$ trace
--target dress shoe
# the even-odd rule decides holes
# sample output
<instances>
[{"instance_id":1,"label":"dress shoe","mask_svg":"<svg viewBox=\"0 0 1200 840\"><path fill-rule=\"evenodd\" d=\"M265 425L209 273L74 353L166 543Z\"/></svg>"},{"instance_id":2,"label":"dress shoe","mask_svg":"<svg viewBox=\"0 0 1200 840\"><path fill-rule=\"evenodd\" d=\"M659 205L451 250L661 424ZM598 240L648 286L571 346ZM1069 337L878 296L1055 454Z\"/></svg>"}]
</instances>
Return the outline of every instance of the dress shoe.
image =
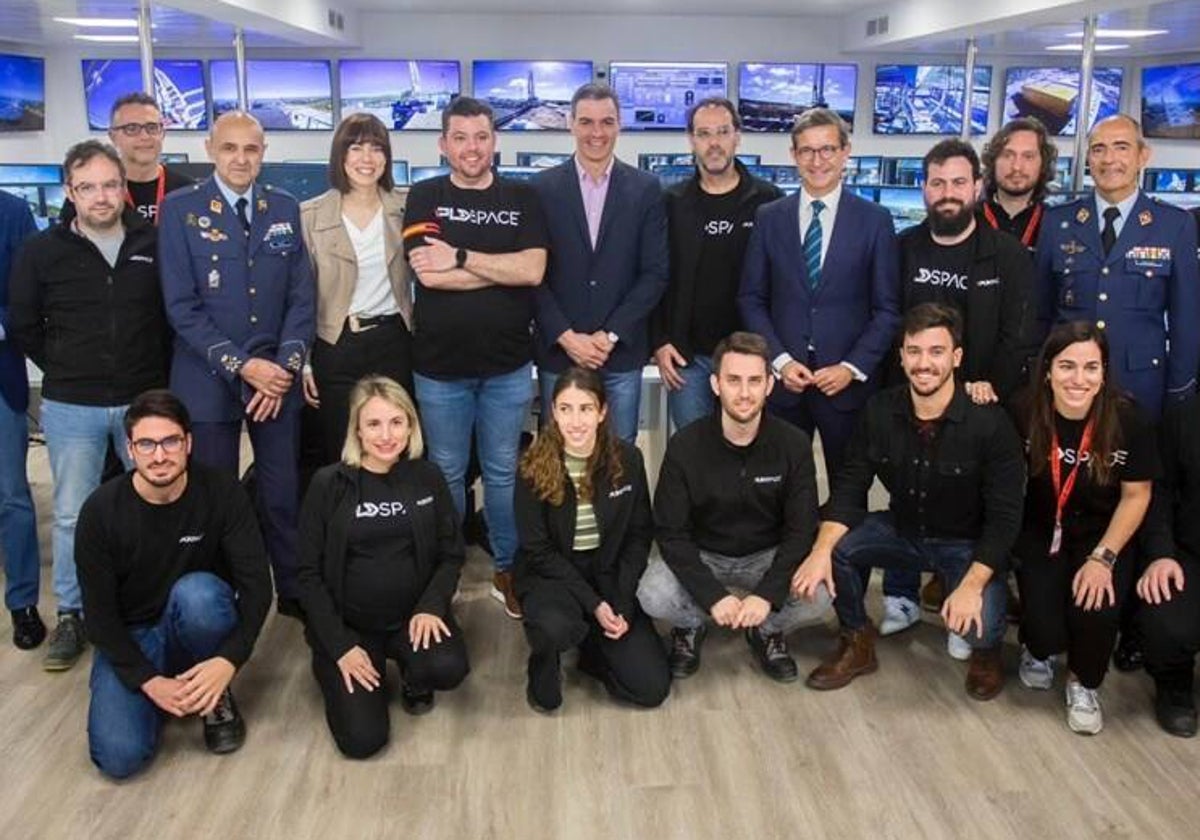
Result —
<instances>
[{"instance_id":1,"label":"dress shoe","mask_svg":"<svg viewBox=\"0 0 1200 840\"><path fill-rule=\"evenodd\" d=\"M234 752L244 744L246 733L245 722L239 712L230 689L226 687L212 713L203 716L203 727L205 744L209 751L216 754L224 754Z\"/></svg>"},{"instance_id":2,"label":"dress shoe","mask_svg":"<svg viewBox=\"0 0 1200 840\"><path fill-rule=\"evenodd\" d=\"M878 635L874 626L869 623L856 630L842 630L837 653L810 673L806 682L809 687L818 690L830 690L839 689L847 685L857 676L873 672L878 668L875 652L875 641Z\"/></svg>"},{"instance_id":3,"label":"dress shoe","mask_svg":"<svg viewBox=\"0 0 1200 840\"><path fill-rule=\"evenodd\" d=\"M23 650L29 650L37 647L46 638L46 628L35 606L29 606L11 611L13 645Z\"/></svg>"},{"instance_id":4,"label":"dress shoe","mask_svg":"<svg viewBox=\"0 0 1200 840\"><path fill-rule=\"evenodd\" d=\"M748 628L746 632L746 640L760 666L769 678L779 682L794 682L798 677L798 668L793 658L789 655L785 639L782 633L763 634L759 628Z\"/></svg>"},{"instance_id":5,"label":"dress shoe","mask_svg":"<svg viewBox=\"0 0 1200 840\"><path fill-rule=\"evenodd\" d=\"M970 656L965 686L968 695L974 699L982 701L990 700L999 694L1004 685L1005 680L1000 645L989 648L974 648Z\"/></svg>"},{"instance_id":6,"label":"dress shoe","mask_svg":"<svg viewBox=\"0 0 1200 840\"><path fill-rule=\"evenodd\" d=\"M435 704L435 694L433 690L417 688L404 683L401 686L401 695L400 699L402 708L407 714L415 716L423 715L431 711Z\"/></svg>"},{"instance_id":7,"label":"dress shoe","mask_svg":"<svg viewBox=\"0 0 1200 840\"><path fill-rule=\"evenodd\" d=\"M1191 688L1166 688L1158 686L1155 702L1155 717L1161 728L1168 733L1177 737L1190 738L1197 734L1197 711Z\"/></svg>"},{"instance_id":8,"label":"dress shoe","mask_svg":"<svg viewBox=\"0 0 1200 840\"><path fill-rule=\"evenodd\" d=\"M1113 654L1113 665L1119 671L1128 673L1141 669L1144 665L1144 654L1138 641L1123 635Z\"/></svg>"},{"instance_id":9,"label":"dress shoe","mask_svg":"<svg viewBox=\"0 0 1200 840\"><path fill-rule=\"evenodd\" d=\"M934 575L922 588L920 592L921 608L927 612L935 613L940 612L945 596L944 588L940 576Z\"/></svg>"},{"instance_id":10,"label":"dress shoe","mask_svg":"<svg viewBox=\"0 0 1200 840\"><path fill-rule=\"evenodd\" d=\"M707 634L707 626L703 624L694 628L679 627L671 629L671 640L669 658L669 667L673 677L679 679L684 679L694 674L699 669L701 662L701 649Z\"/></svg>"},{"instance_id":11,"label":"dress shoe","mask_svg":"<svg viewBox=\"0 0 1200 840\"><path fill-rule=\"evenodd\" d=\"M515 592L512 572L507 571L496 571L493 576L493 583L490 595L504 605L505 612L511 619L522 619L523 613L520 604Z\"/></svg>"},{"instance_id":12,"label":"dress shoe","mask_svg":"<svg viewBox=\"0 0 1200 840\"><path fill-rule=\"evenodd\" d=\"M532 653L529 658L527 668L527 682L526 699L532 710L545 714L552 712L562 706L562 676L559 657L557 653L546 654Z\"/></svg>"}]
</instances>

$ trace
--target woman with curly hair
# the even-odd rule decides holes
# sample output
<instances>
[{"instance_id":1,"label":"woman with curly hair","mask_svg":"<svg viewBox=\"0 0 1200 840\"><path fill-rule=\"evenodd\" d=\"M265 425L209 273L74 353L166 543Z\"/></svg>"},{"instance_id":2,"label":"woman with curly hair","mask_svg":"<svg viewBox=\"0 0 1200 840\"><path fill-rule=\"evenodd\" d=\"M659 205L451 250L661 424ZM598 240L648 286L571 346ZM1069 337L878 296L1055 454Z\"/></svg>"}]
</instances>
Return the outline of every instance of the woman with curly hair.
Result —
<instances>
[{"instance_id":1,"label":"woman with curly hair","mask_svg":"<svg viewBox=\"0 0 1200 840\"><path fill-rule=\"evenodd\" d=\"M612 433L603 383L597 372L573 366L557 378L552 395L552 420L523 457L514 498L520 544L516 564L516 588L524 613L524 626L531 649L526 697L532 708L543 713L555 710L562 704L561 652L579 646L579 669L601 681L612 696L640 706L653 707L662 703L669 691L670 678L665 652L649 619L638 607L636 587L647 562L654 528L642 456L636 447L620 440Z\"/></svg>"}]
</instances>

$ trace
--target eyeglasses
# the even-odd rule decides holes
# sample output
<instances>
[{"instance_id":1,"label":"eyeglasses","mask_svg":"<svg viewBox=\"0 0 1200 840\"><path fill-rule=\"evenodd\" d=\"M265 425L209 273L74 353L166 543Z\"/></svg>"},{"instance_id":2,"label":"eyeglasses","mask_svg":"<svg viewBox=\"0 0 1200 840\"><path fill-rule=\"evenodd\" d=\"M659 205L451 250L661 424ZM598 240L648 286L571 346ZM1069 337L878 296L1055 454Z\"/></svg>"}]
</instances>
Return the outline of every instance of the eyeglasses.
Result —
<instances>
[{"instance_id":1,"label":"eyeglasses","mask_svg":"<svg viewBox=\"0 0 1200 840\"><path fill-rule=\"evenodd\" d=\"M110 193L121 191L124 187L123 181L118 180L112 180L100 184L90 183L71 184L71 188L77 197L84 199L89 199L101 192Z\"/></svg>"},{"instance_id":2,"label":"eyeglasses","mask_svg":"<svg viewBox=\"0 0 1200 840\"><path fill-rule=\"evenodd\" d=\"M145 123L127 123L117 126L112 126L111 131L121 133L127 137L135 137L142 133L144 133L151 137L156 137L163 133L164 128L162 122L147 122Z\"/></svg>"},{"instance_id":3,"label":"eyeglasses","mask_svg":"<svg viewBox=\"0 0 1200 840\"><path fill-rule=\"evenodd\" d=\"M702 128L694 130L693 134L698 140L705 141L716 138L725 139L733 135L736 130L733 126L728 125L713 129Z\"/></svg>"},{"instance_id":4,"label":"eyeglasses","mask_svg":"<svg viewBox=\"0 0 1200 840\"><path fill-rule=\"evenodd\" d=\"M144 456L152 456L160 446L165 454L174 454L180 451L184 444L186 438L182 435L172 435L159 440L147 438L140 438L132 441L131 446L137 454Z\"/></svg>"},{"instance_id":5,"label":"eyeglasses","mask_svg":"<svg viewBox=\"0 0 1200 840\"><path fill-rule=\"evenodd\" d=\"M811 147L803 146L795 149L795 154L798 160L811 160L815 154L821 161L829 161L841 150L841 146L828 145L824 145L819 147Z\"/></svg>"}]
</instances>

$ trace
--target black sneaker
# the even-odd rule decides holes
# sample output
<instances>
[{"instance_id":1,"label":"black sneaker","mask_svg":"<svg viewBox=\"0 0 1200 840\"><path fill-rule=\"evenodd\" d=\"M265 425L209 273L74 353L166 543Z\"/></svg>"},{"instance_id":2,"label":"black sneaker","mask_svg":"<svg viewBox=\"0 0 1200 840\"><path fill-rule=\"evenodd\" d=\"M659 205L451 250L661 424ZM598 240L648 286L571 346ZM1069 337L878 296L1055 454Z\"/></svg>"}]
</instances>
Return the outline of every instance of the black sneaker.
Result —
<instances>
[{"instance_id":1,"label":"black sneaker","mask_svg":"<svg viewBox=\"0 0 1200 840\"><path fill-rule=\"evenodd\" d=\"M203 716L204 739L207 748L211 753L222 754L230 753L239 749L244 743L246 735L246 728L244 720L239 712L230 689L226 687L212 713Z\"/></svg>"},{"instance_id":2,"label":"black sneaker","mask_svg":"<svg viewBox=\"0 0 1200 840\"><path fill-rule=\"evenodd\" d=\"M403 709L407 714L415 716L426 714L433 709L435 702L435 696L434 691L415 688L403 682L401 688L401 704Z\"/></svg>"},{"instance_id":3,"label":"black sneaker","mask_svg":"<svg viewBox=\"0 0 1200 840\"><path fill-rule=\"evenodd\" d=\"M535 711L545 714L555 711L562 705L562 676L558 654L543 655L534 653L530 655L527 668L527 684L526 697L528 705Z\"/></svg>"},{"instance_id":4,"label":"black sneaker","mask_svg":"<svg viewBox=\"0 0 1200 840\"><path fill-rule=\"evenodd\" d=\"M788 652L786 642L782 633L762 634L758 628L746 629L746 640L757 660L768 677L779 682L792 682L798 678L798 667Z\"/></svg>"},{"instance_id":5,"label":"black sneaker","mask_svg":"<svg viewBox=\"0 0 1200 840\"><path fill-rule=\"evenodd\" d=\"M46 628L35 606L28 606L20 609L11 611L13 637L13 643L18 649L29 650L37 647L46 638Z\"/></svg>"},{"instance_id":6,"label":"black sneaker","mask_svg":"<svg viewBox=\"0 0 1200 840\"><path fill-rule=\"evenodd\" d=\"M64 671L70 669L83 653L86 645L86 636L81 616L78 612L59 613L57 625L49 636L48 648L43 660L43 668L47 671Z\"/></svg>"},{"instance_id":7,"label":"black sneaker","mask_svg":"<svg viewBox=\"0 0 1200 840\"><path fill-rule=\"evenodd\" d=\"M1197 733L1197 711L1191 688L1165 687L1160 684L1157 688L1155 703L1156 719L1162 729L1172 735L1184 738L1194 737Z\"/></svg>"},{"instance_id":8,"label":"black sneaker","mask_svg":"<svg viewBox=\"0 0 1200 840\"><path fill-rule=\"evenodd\" d=\"M671 649L669 655L669 665L673 678L682 679L691 676L699 669L701 662L701 648L707 633L707 626L703 624L695 628L671 628Z\"/></svg>"}]
</instances>

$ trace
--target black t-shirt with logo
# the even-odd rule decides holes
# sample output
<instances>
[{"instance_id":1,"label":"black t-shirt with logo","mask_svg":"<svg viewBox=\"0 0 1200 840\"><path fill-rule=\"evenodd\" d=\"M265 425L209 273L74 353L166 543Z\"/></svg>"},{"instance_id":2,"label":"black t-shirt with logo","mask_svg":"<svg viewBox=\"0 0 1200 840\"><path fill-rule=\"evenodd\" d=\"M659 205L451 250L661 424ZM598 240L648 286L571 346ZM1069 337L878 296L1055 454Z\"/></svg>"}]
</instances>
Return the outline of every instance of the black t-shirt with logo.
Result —
<instances>
[{"instance_id":1,"label":"black t-shirt with logo","mask_svg":"<svg viewBox=\"0 0 1200 840\"><path fill-rule=\"evenodd\" d=\"M133 201L134 209L149 221L154 222L157 216L158 180L156 178L149 181L127 181L128 192ZM195 183L192 179L164 167L165 171L164 188L164 197L173 191Z\"/></svg>"},{"instance_id":2,"label":"black t-shirt with logo","mask_svg":"<svg viewBox=\"0 0 1200 840\"><path fill-rule=\"evenodd\" d=\"M532 359L533 288L494 285L469 292L429 289L418 283L414 308L414 368L423 375L440 379L484 377L511 372ZM445 176L416 183L410 190L405 215L405 252L424 244L424 235L438 236L453 247L486 253L510 253L532 248L548 248L548 236L539 201L530 185L497 177L485 190L460 189ZM435 225L440 233L422 234L420 225Z\"/></svg>"},{"instance_id":3,"label":"black t-shirt with logo","mask_svg":"<svg viewBox=\"0 0 1200 840\"><path fill-rule=\"evenodd\" d=\"M698 206L701 229L700 250L689 335L693 352L710 356L719 341L741 327L740 318L735 304L744 254L752 228L743 226L739 218L740 191L736 190L715 196L701 190Z\"/></svg>"},{"instance_id":4,"label":"black t-shirt with logo","mask_svg":"<svg viewBox=\"0 0 1200 840\"><path fill-rule=\"evenodd\" d=\"M903 271L903 302L905 311L918 304L931 302L955 306L965 317L967 309L967 295L970 281L969 274L974 252L974 235L953 246L942 246L927 236L918 238L911 250L905 248Z\"/></svg>"},{"instance_id":5,"label":"black t-shirt with logo","mask_svg":"<svg viewBox=\"0 0 1200 840\"><path fill-rule=\"evenodd\" d=\"M362 631L396 631L406 624L423 591L424 582L417 579L414 560L414 537L411 514L385 476L363 469L359 471L360 499L347 530L344 617L349 626Z\"/></svg>"}]
</instances>

